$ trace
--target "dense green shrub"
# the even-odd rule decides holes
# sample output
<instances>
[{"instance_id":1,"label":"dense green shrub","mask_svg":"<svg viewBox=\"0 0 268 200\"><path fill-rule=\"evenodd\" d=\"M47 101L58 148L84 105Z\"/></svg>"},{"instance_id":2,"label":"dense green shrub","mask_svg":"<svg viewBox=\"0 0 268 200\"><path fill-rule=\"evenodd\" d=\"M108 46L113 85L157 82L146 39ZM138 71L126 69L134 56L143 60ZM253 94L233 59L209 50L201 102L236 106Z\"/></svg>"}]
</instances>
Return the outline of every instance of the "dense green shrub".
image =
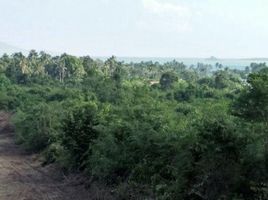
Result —
<instances>
[{"instance_id":1,"label":"dense green shrub","mask_svg":"<svg viewBox=\"0 0 268 200\"><path fill-rule=\"evenodd\" d=\"M69 152L76 167L83 168L85 159L91 154L91 145L93 145L94 141L98 136L98 132L95 127L99 124L98 115L98 108L96 103L91 102L89 103L85 103L74 108L68 115L67 119L63 123L63 133L62 144L67 150Z\"/></svg>"},{"instance_id":2,"label":"dense green shrub","mask_svg":"<svg viewBox=\"0 0 268 200\"><path fill-rule=\"evenodd\" d=\"M28 108L27 113L22 111L18 111L14 119L14 123L16 128L17 134L17 142L23 145L26 149L31 151L38 152L44 149L54 142L55 142L57 137L60 126L59 115L58 111L61 111L57 107L57 105L50 105L43 103L40 104L32 107L33 108Z\"/></svg>"}]
</instances>

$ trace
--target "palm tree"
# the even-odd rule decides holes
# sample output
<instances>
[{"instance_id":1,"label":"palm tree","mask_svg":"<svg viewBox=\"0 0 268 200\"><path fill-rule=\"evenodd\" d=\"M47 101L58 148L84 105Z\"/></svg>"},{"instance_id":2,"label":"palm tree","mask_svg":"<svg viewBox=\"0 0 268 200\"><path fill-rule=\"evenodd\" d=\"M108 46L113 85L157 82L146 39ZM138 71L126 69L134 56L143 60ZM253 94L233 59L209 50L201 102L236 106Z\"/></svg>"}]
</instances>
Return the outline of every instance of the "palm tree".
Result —
<instances>
[{"instance_id":1,"label":"palm tree","mask_svg":"<svg viewBox=\"0 0 268 200\"><path fill-rule=\"evenodd\" d=\"M64 82L64 80L66 76L67 67L66 66L65 55L62 55L59 59L58 61L57 68L58 73L60 82Z\"/></svg>"}]
</instances>

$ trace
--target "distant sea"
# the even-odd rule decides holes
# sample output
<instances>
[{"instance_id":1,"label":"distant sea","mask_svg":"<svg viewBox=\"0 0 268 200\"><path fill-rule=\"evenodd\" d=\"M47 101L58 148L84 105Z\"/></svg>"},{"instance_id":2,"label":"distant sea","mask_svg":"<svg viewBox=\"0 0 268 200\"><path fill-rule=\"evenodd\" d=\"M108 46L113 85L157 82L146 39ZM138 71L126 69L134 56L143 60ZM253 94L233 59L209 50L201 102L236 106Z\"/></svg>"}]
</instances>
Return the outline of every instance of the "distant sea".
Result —
<instances>
[{"instance_id":1,"label":"distant sea","mask_svg":"<svg viewBox=\"0 0 268 200\"><path fill-rule=\"evenodd\" d=\"M216 59L196 58L167 58L147 57L117 57L118 60L126 63L130 63L132 62L134 63L151 61L154 62L158 62L161 64L175 60L179 62L183 62L185 65L189 66L193 65L195 66L199 63L208 64L214 66L218 63L223 65L224 67L228 67L232 69L243 69L248 66L252 63L268 63L268 58L262 58L242 59ZM104 59L106 58L102 58L100 59Z\"/></svg>"}]
</instances>

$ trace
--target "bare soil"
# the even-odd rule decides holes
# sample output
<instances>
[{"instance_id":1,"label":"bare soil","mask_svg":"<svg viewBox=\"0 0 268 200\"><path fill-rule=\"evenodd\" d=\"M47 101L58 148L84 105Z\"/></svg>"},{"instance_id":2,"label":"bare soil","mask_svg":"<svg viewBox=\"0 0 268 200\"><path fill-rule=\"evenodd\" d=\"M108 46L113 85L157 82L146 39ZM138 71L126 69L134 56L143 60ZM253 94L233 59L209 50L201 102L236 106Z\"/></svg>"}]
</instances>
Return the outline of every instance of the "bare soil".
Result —
<instances>
[{"instance_id":1,"label":"bare soil","mask_svg":"<svg viewBox=\"0 0 268 200\"><path fill-rule=\"evenodd\" d=\"M105 199L94 192L94 196L90 191L86 190L83 184L69 178L64 177L60 171L52 166L42 167L40 161L39 162L36 155L28 155L22 148L15 144L13 130L10 124L10 114L0 112L0 200L75 200L98 199Z\"/></svg>"}]
</instances>

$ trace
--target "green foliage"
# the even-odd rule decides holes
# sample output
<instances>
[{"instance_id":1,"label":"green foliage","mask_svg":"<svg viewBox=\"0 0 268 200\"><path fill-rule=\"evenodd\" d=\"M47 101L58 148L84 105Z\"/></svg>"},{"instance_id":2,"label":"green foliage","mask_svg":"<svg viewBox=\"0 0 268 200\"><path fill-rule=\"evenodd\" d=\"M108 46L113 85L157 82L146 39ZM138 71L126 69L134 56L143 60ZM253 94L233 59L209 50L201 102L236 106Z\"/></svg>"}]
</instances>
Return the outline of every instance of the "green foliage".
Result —
<instances>
[{"instance_id":1,"label":"green foliage","mask_svg":"<svg viewBox=\"0 0 268 200\"><path fill-rule=\"evenodd\" d=\"M5 89L6 88L11 85L11 82L10 81L4 74L0 73L0 87L1 91Z\"/></svg>"},{"instance_id":2,"label":"green foliage","mask_svg":"<svg viewBox=\"0 0 268 200\"><path fill-rule=\"evenodd\" d=\"M220 118L209 118L207 119L199 125L198 130L197 142L193 152L196 162L196 166L193 173L196 172L196 177L193 181L194 183L191 191L191 195L196 197L200 196L206 199L217 199L224 198L231 199L236 192L237 187L240 187L240 182L242 163L241 164L242 153L247 145L247 136L240 134L232 120L228 120L225 116L220 116Z\"/></svg>"},{"instance_id":3,"label":"green foliage","mask_svg":"<svg viewBox=\"0 0 268 200\"><path fill-rule=\"evenodd\" d=\"M250 68L251 68L251 72L254 73L261 71L263 69L267 68L267 67L266 63L251 63Z\"/></svg>"},{"instance_id":4,"label":"green foliage","mask_svg":"<svg viewBox=\"0 0 268 200\"><path fill-rule=\"evenodd\" d=\"M16 128L17 134L17 142L23 145L27 150L31 151L38 152L44 149L54 142L56 141L58 133L60 127L59 120L57 105L50 105L43 103L40 104L32 107L33 108L28 108L27 113L25 113L22 111L18 111L14 119L14 123Z\"/></svg>"},{"instance_id":5,"label":"green foliage","mask_svg":"<svg viewBox=\"0 0 268 200\"><path fill-rule=\"evenodd\" d=\"M266 122L268 121L268 68L266 68L257 73L253 74L250 74L248 78L248 84L249 84L240 97L237 102L235 106L236 108L235 113L247 119L252 120L256 120Z\"/></svg>"},{"instance_id":6,"label":"green foliage","mask_svg":"<svg viewBox=\"0 0 268 200\"><path fill-rule=\"evenodd\" d=\"M99 124L98 119L97 113L98 109L97 105L93 102L89 103L85 103L77 106L69 113L67 118L63 124L63 133L62 144L67 150L71 155L73 159L75 164L79 167L83 167L84 161L91 153L91 146L95 140L98 136L98 132L95 127Z\"/></svg>"},{"instance_id":7,"label":"green foliage","mask_svg":"<svg viewBox=\"0 0 268 200\"><path fill-rule=\"evenodd\" d=\"M177 78L176 74L169 72L164 73L161 77L160 82L160 84L163 89L167 89L171 87L173 83L177 82L178 80L178 76Z\"/></svg>"},{"instance_id":8,"label":"green foliage","mask_svg":"<svg viewBox=\"0 0 268 200\"><path fill-rule=\"evenodd\" d=\"M183 89L181 89L175 92L174 95L175 100L180 101L178 102L183 101L189 101L195 97L196 93L196 89L193 85L189 85L187 88Z\"/></svg>"},{"instance_id":9,"label":"green foliage","mask_svg":"<svg viewBox=\"0 0 268 200\"><path fill-rule=\"evenodd\" d=\"M43 52L37 53L33 49L27 57L19 53L10 56L5 55L0 58L0 109L9 110L14 113L14 121L17 142L21 144L29 151L41 152L45 159L44 164L56 162L67 170L77 170L86 172L91 179L113 187L117 199L177 199L206 200L229 199L267 199L268 171L268 140L267 136L268 124L268 81L266 64L251 64L253 74L249 74L251 69L239 70L231 70L218 63L216 71L209 65L200 63L196 66L187 67L182 63L174 61L163 64L155 62L127 63L118 62L114 56L105 61L95 60L89 57L77 57L65 54L53 57Z\"/></svg>"}]
</instances>

